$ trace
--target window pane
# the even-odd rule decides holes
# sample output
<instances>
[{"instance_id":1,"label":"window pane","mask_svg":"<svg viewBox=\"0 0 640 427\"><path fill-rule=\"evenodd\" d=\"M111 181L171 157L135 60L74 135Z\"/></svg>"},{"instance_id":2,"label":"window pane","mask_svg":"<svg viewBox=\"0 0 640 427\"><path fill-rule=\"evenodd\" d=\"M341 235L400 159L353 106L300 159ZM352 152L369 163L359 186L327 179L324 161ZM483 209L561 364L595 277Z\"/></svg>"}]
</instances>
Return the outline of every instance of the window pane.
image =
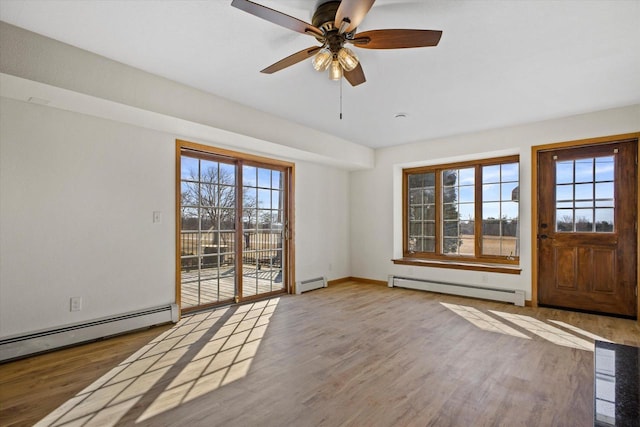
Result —
<instances>
[{"instance_id":1,"label":"window pane","mask_svg":"<svg viewBox=\"0 0 640 427\"><path fill-rule=\"evenodd\" d=\"M486 184L482 187L483 189L482 196L483 202L500 201L500 184Z\"/></svg>"},{"instance_id":2,"label":"window pane","mask_svg":"<svg viewBox=\"0 0 640 427\"><path fill-rule=\"evenodd\" d=\"M272 208L271 201L271 191L267 189L258 189L258 200L257 198L258 207L264 209L270 209ZM277 206L274 207L277 208Z\"/></svg>"},{"instance_id":3,"label":"window pane","mask_svg":"<svg viewBox=\"0 0 640 427\"><path fill-rule=\"evenodd\" d=\"M614 201L612 200L596 200L595 202L595 206L598 207L614 207Z\"/></svg>"},{"instance_id":4,"label":"window pane","mask_svg":"<svg viewBox=\"0 0 640 427\"><path fill-rule=\"evenodd\" d=\"M510 163L501 165L501 178L502 182L515 182L519 181L519 163Z\"/></svg>"},{"instance_id":5,"label":"window pane","mask_svg":"<svg viewBox=\"0 0 640 427\"><path fill-rule=\"evenodd\" d=\"M257 207L257 189L252 187L244 187L243 190L243 206L245 209L249 208L253 208Z\"/></svg>"},{"instance_id":6,"label":"window pane","mask_svg":"<svg viewBox=\"0 0 640 427\"><path fill-rule=\"evenodd\" d=\"M198 208L181 208L181 230L198 230L199 226Z\"/></svg>"},{"instance_id":7,"label":"window pane","mask_svg":"<svg viewBox=\"0 0 640 427\"><path fill-rule=\"evenodd\" d=\"M575 214L575 232L593 232L593 209L576 209Z\"/></svg>"},{"instance_id":8,"label":"window pane","mask_svg":"<svg viewBox=\"0 0 640 427\"><path fill-rule=\"evenodd\" d=\"M502 255L501 246L500 247L501 241L500 237L489 236L485 235L482 240L482 253L485 255L493 255L498 256Z\"/></svg>"},{"instance_id":9,"label":"window pane","mask_svg":"<svg viewBox=\"0 0 640 427\"><path fill-rule=\"evenodd\" d=\"M501 220L493 218L491 219L483 219L483 236L501 236Z\"/></svg>"},{"instance_id":10,"label":"window pane","mask_svg":"<svg viewBox=\"0 0 640 427\"><path fill-rule=\"evenodd\" d=\"M243 185L248 186L255 187L257 182L257 170L255 167L249 166L243 166L242 175L243 173Z\"/></svg>"},{"instance_id":11,"label":"window pane","mask_svg":"<svg viewBox=\"0 0 640 427\"><path fill-rule=\"evenodd\" d=\"M258 187L265 188L270 188L271 186L271 170L262 168L258 168Z\"/></svg>"},{"instance_id":12,"label":"window pane","mask_svg":"<svg viewBox=\"0 0 640 427\"><path fill-rule=\"evenodd\" d=\"M435 187L428 187L424 189L424 203L429 204L435 203Z\"/></svg>"},{"instance_id":13,"label":"window pane","mask_svg":"<svg viewBox=\"0 0 640 427\"><path fill-rule=\"evenodd\" d=\"M459 172L459 184L461 185L465 185L474 184L475 180L475 168L466 168L464 169L460 169Z\"/></svg>"},{"instance_id":14,"label":"window pane","mask_svg":"<svg viewBox=\"0 0 640 427\"><path fill-rule=\"evenodd\" d=\"M595 180L599 182L602 181L614 181L614 156L608 156L606 157L600 157L595 159Z\"/></svg>"},{"instance_id":15,"label":"window pane","mask_svg":"<svg viewBox=\"0 0 640 427\"><path fill-rule=\"evenodd\" d=\"M235 209L221 208L220 211L220 230L235 230Z\"/></svg>"},{"instance_id":16,"label":"window pane","mask_svg":"<svg viewBox=\"0 0 640 427\"><path fill-rule=\"evenodd\" d=\"M426 174L412 174L408 176L408 184L410 188L418 188L425 187L426 185Z\"/></svg>"},{"instance_id":17,"label":"window pane","mask_svg":"<svg viewBox=\"0 0 640 427\"><path fill-rule=\"evenodd\" d=\"M614 209L595 209L596 223L596 232L614 232Z\"/></svg>"},{"instance_id":18,"label":"window pane","mask_svg":"<svg viewBox=\"0 0 640 427\"><path fill-rule=\"evenodd\" d=\"M578 208L589 208L593 207L594 203L594 201L592 200L587 200L583 201L576 201L575 203L575 207Z\"/></svg>"},{"instance_id":19,"label":"window pane","mask_svg":"<svg viewBox=\"0 0 640 427\"><path fill-rule=\"evenodd\" d=\"M181 175L181 179L186 180L198 180L199 160L196 158L188 157L183 155L181 158L181 164L180 169Z\"/></svg>"},{"instance_id":20,"label":"window pane","mask_svg":"<svg viewBox=\"0 0 640 427\"><path fill-rule=\"evenodd\" d=\"M448 254L457 254L460 242L458 238L444 238L443 241L443 253Z\"/></svg>"},{"instance_id":21,"label":"window pane","mask_svg":"<svg viewBox=\"0 0 640 427\"><path fill-rule=\"evenodd\" d=\"M474 254L474 244L467 244L463 252L459 251L463 241L462 236L465 232L465 239L470 239L473 243L473 234L474 230L473 221L475 217L474 203L475 199L475 166L470 168L452 169L442 171L442 178L443 186L442 193L443 205L442 209L443 229L442 252L446 254Z\"/></svg>"},{"instance_id":22,"label":"window pane","mask_svg":"<svg viewBox=\"0 0 640 427\"><path fill-rule=\"evenodd\" d=\"M219 193L218 198L218 206L224 207L226 208L235 207L236 198L235 191L235 187L227 185L221 185L218 189Z\"/></svg>"},{"instance_id":23,"label":"window pane","mask_svg":"<svg viewBox=\"0 0 640 427\"><path fill-rule=\"evenodd\" d=\"M420 206L413 206L409 208L409 215L408 219L409 221L418 220L422 220L423 218L422 211L422 207Z\"/></svg>"},{"instance_id":24,"label":"window pane","mask_svg":"<svg viewBox=\"0 0 640 427\"><path fill-rule=\"evenodd\" d=\"M459 219L462 220L473 220L475 217L475 207L473 203L469 204L460 204L459 207Z\"/></svg>"},{"instance_id":25,"label":"window pane","mask_svg":"<svg viewBox=\"0 0 640 427\"><path fill-rule=\"evenodd\" d=\"M424 217L423 219L431 221L435 221L435 205L431 204L433 205L427 205L424 210L423 213L424 213Z\"/></svg>"},{"instance_id":26,"label":"window pane","mask_svg":"<svg viewBox=\"0 0 640 427\"><path fill-rule=\"evenodd\" d=\"M470 186L461 186L459 190L459 201L460 203L464 203L473 202L474 200L474 194L475 188Z\"/></svg>"},{"instance_id":27,"label":"window pane","mask_svg":"<svg viewBox=\"0 0 640 427\"><path fill-rule=\"evenodd\" d=\"M558 201L569 200L573 200L573 185L571 184L565 185L567 184L563 185L557 185L556 188L556 200Z\"/></svg>"},{"instance_id":28,"label":"window pane","mask_svg":"<svg viewBox=\"0 0 640 427\"><path fill-rule=\"evenodd\" d=\"M427 172L429 173L411 174L407 177L408 183L409 217L410 225L408 228L408 251L417 252L433 251L433 238L430 243L428 239L424 237L427 235L434 236L434 233L428 233L426 229L425 219L435 219L435 206L433 205L435 188L432 186L435 182L435 172ZM433 223L431 229L433 231Z\"/></svg>"},{"instance_id":29,"label":"window pane","mask_svg":"<svg viewBox=\"0 0 640 427\"><path fill-rule=\"evenodd\" d=\"M482 170L482 175L483 183L499 183L501 179L500 165L493 165L489 166L484 166Z\"/></svg>"},{"instance_id":30,"label":"window pane","mask_svg":"<svg viewBox=\"0 0 640 427\"><path fill-rule=\"evenodd\" d=\"M556 163L556 184L570 183L574 183L573 172L573 161L560 161Z\"/></svg>"},{"instance_id":31,"label":"window pane","mask_svg":"<svg viewBox=\"0 0 640 427\"><path fill-rule=\"evenodd\" d=\"M424 224L425 228L424 227L424 232L426 236L435 237L435 223L433 222L428 222Z\"/></svg>"},{"instance_id":32,"label":"window pane","mask_svg":"<svg viewBox=\"0 0 640 427\"><path fill-rule=\"evenodd\" d=\"M576 200L581 199L589 199L587 200L593 199L593 185L594 184L591 183L587 184L576 184L575 187L575 198Z\"/></svg>"},{"instance_id":33,"label":"window pane","mask_svg":"<svg viewBox=\"0 0 640 427\"><path fill-rule=\"evenodd\" d=\"M282 207L281 201L280 197L281 197L282 192L278 190L272 190L271 193L272 208L274 209L278 209Z\"/></svg>"},{"instance_id":34,"label":"window pane","mask_svg":"<svg viewBox=\"0 0 640 427\"><path fill-rule=\"evenodd\" d=\"M502 205L502 213L501 218L504 219L518 219L519 217L519 204L516 202L503 202Z\"/></svg>"},{"instance_id":35,"label":"window pane","mask_svg":"<svg viewBox=\"0 0 640 427\"><path fill-rule=\"evenodd\" d=\"M419 205L423 203L423 190L421 189L410 189L409 192L409 203L412 205Z\"/></svg>"},{"instance_id":36,"label":"window pane","mask_svg":"<svg viewBox=\"0 0 640 427\"><path fill-rule=\"evenodd\" d=\"M218 200L219 196L218 191L218 186L213 183L209 182L204 182L199 185L200 195L200 205L208 207L218 206Z\"/></svg>"},{"instance_id":37,"label":"window pane","mask_svg":"<svg viewBox=\"0 0 640 427\"><path fill-rule=\"evenodd\" d=\"M494 177L495 173L494 167L483 167L483 182L495 179L496 185L483 187L482 221L482 233L481 246L483 255L498 256L517 256L518 205L519 197L519 167L518 162L498 165L500 172L496 180Z\"/></svg>"},{"instance_id":38,"label":"window pane","mask_svg":"<svg viewBox=\"0 0 640 427\"><path fill-rule=\"evenodd\" d=\"M518 183L516 182L514 183L506 183L502 184L502 189L501 200L505 201L509 201L514 200L513 196L514 190L518 187Z\"/></svg>"},{"instance_id":39,"label":"window pane","mask_svg":"<svg viewBox=\"0 0 640 427\"><path fill-rule=\"evenodd\" d=\"M593 168L594 162L592 157L588 159L582 159L576 160L575 165L575 182L593 182Z\"/></svg>"},{"instance_id":40,"label":"window pane","mask_svg":"<svg viewBox=\"0 0 640 427\"><path fill-rule=\"evenodd\" d=\"M426 252L431 252L431 253L435 252L435 238L427 238L423 239L423 251Z\"/></svg>"},{"instance_id":41,"label":"window pane","mask_svg":"<svg viewBox=\"0 0 640 427\"><path fill-rule=\"evenodd\" d=\"M231 164L220 163L220 182L229 185L235 185L235 166Z\"/></svg>"},{"instance_id":42,"label":"window pane","mask_svg":"<svg viewBox=\"0 0 640 427\"><path fill-rule=\"evenodd\" d=\"M199 187L197 182L189 182L181 181L181 202L182 206L193 206L197 207L199 202Z\"/></svg>"},{"instance_id":43,"label":"window pane","mask_svg":"<svg viewBox=\"0 0 640 427\"><path fill-rule=\"evenodd\" d=\"M443 226L444 236L447 237L452 237L459 236L458 223L457 221L446 221Z\"/></svg>"},{"instance_id":44,"label":"window pane","mask_svg":"<svg viewBox=\"0 0 640 427\"><path fill-rule=\"evenodd\" d=\"M210 160L200 160L200 180L204 182L218 182L218 163Z\"/></svg>"},{"instance_id":45,"label":"window pane","mask_svg":"<svg viewBox=\"0 0 640 427\"><path fill-rule=\"evenodd\" d=\"M572 209L556 209L556 231L561 232L569 232L573 231L574 213Z\"/></svg>"},{"instance_id":46,"label":"window pane","mask_svg":"<svg viewBox=\"0 0 640 427\"><path fill-rule=\"evenodd\" d=\"M410 227L409 234L412 236L419 236L423 235L423 223L421 222L410 222Z\"/></svg>"},{"instance_id":47,"label":"window pane","mask_svg":"<svg viewBox=\"0 0 640 427\"><path fill-rule=\"evenodd\" d=\"M501 216L500 210L501 204L500 202L493 202L489 203L483 203L483 219L499 219Z\"/></svg>"},{"instance_id":48,"label":"window pane","mask_svg":"<svg viewBox=\"0 0 640 427\"><path fill-rule=\"evenodd\" d=\"M614 182L607 182L605 183L597 183L595 186L596 195L596 199L603 199L614 200Z\"/></svg>"},{"instance_id":49,"label":"window pane","mask_svg":"<svg viewBox=\"0 0 640 427\"><path fill-rule=\"evenodd\" d=\"M445 204L443 208L443 219L446 220L456 220L459 218L459 214L457 209L457 205L449 203L450 204Z\"/></svg>"},{"instance_id":50,"label":"window pane","mask_svg":"<svg viewBox=\"0 0 640 427\"><path fill-rule=\"evenodd\" d=\"M458 254L465 256L473 256L475 253L475 245L473 236L466 235L461 237L458 250Z\"/></svg>"}]
</instances>

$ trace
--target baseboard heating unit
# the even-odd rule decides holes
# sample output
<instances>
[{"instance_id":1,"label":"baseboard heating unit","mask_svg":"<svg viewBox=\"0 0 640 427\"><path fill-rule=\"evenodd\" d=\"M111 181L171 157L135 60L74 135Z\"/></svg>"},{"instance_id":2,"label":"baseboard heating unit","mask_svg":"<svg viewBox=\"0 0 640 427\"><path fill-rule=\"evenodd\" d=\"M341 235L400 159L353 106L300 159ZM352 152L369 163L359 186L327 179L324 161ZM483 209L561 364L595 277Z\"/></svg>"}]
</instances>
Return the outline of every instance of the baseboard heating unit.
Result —
<instances>
[{"instance_id":1,"label":"baseboard heating unit","mask_svg":"<svg viewBox=\"0 0 640 427\"><path fill-rule=\"evenodd\" d=\"M178 321L178 307L175 303L165 306L147 309L113 316L76 324L0 339L0 361L6 361L34 354L119 334L160 324Z\"/></svg>"},{"instance_id":2,"label":"baseboard heating unit","mask_svg":"<svg viewBox=\"0 0 640 427\"><path fill-rule=\"evenodd\" d=\"M388 281L388 286L429 291L433 292L478 298L497 301L510 302L518 306L525 306L525 293L521 290L485 287L455 283L403 277L390 275Z\"/></svg>"},{"instance_id":3,"label":"baseboard heating unit","mask_svg":"<svg viewBox=\"0 0 640 427\"><path fill-rule=\"evenodd\" d=\"M327 282L326 277L319 277L317 278L301 281L296 282L296 294L300 294L304 292L321 288L328 286Z\"/></svg>"}]
</instances>

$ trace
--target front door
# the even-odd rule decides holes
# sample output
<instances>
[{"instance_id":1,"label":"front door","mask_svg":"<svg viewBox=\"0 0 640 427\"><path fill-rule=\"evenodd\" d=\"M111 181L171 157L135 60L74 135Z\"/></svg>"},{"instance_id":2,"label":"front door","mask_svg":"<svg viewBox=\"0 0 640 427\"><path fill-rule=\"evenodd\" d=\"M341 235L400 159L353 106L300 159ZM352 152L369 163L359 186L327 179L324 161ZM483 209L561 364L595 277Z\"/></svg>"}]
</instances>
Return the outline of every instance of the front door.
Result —
<instances>
[{"instance_id":1,"label":"front door","mask_svg":"<svg viewBox=\"0 0 640 427\"><path fill-rule=\"evenodd\" d=\"M611 143L538 151L538 304L633 317L637 316L636 282L637 278L637 159L637 139Z\"/></svg>"}]
</instances>

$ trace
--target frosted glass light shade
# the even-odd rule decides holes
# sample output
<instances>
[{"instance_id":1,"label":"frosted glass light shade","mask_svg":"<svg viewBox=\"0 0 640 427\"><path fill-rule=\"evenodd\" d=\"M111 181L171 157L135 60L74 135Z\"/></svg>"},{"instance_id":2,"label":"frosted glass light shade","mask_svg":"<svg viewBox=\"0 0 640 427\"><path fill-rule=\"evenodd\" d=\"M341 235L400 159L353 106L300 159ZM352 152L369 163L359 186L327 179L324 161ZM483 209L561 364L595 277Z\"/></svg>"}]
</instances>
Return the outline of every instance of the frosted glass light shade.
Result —
<instances>
[{"instance_id":1,"label":"frosted glass light shade","mask_svg":"<svg viewBox=\"0 0 640 427\"><path fill-rule=\"evenodd\" d=\"M327 69L331 63L333 58L333 54L329 49L323 48L316 54L312 61L313 66L315 70L319 71L323 71Z\"/></svg>"},{"instance_id":2,"label":"frosted glass light shade","mask_svg":"<svg viewBox=\"0 0 640 427\"><path fill-rule=\"evenodd\" d=\"M339 60L333 60L329 68L329 79L332 80L339 80L342 78L343 72L342 67L338 61Z\"/></svg>"},{"instance_id":3,"label":"frosted glass light shade","mask_svg":"<svg viewBox=\"0 0 640 427\"><path fill-rule=\"evenodd\" d=\"M342 67L347 71L351 71L357 67L358 63L358 59L355 53L351 50L347 48L343 47L339 51L337 55L338 60Z\"/></svg>"}]
</instances>

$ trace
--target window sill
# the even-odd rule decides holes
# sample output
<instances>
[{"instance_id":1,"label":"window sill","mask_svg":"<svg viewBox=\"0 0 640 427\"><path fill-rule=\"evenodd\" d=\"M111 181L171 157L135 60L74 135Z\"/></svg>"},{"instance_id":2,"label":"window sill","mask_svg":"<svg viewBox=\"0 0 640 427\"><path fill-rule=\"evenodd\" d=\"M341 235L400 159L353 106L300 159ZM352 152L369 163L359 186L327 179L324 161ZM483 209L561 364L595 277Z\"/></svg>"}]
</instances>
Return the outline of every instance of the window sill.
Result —
<instances>
[{"instance_id":1,"label":"window sill","mask_svg":"<svg viewBox=\"0 0 640 427\"><path fill-rule=\"evenodd\" d=\"M481 271L508 274L514 274L519 275L522 269L518 266L511 266L495 264L487 264L466 262L428 260L413 258L400 258L392 260L394 264L415 266L466 270Z\"/></svg>"}]
</instances>

